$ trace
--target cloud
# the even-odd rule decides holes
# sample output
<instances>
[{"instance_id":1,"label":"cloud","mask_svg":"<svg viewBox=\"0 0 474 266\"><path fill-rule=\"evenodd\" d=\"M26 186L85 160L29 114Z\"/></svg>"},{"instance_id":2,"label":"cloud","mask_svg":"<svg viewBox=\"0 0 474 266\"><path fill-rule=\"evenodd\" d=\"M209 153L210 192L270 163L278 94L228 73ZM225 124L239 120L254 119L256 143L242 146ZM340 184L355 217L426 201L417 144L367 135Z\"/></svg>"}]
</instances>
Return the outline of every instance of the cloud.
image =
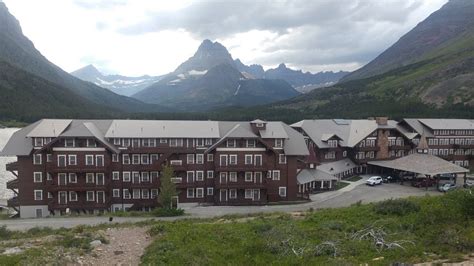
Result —
<instances>
[{"instance_id":1,"label":"cloud","mask_svg":"<svg viewBox=\"0 0 474 266\"><path fill-rule=\"evenodd\" d=\"M127 5L128 0L74 0L73 3L78 6L85 9L108 9L116 7L123 6Z\"/></svg>"}]
</instances>

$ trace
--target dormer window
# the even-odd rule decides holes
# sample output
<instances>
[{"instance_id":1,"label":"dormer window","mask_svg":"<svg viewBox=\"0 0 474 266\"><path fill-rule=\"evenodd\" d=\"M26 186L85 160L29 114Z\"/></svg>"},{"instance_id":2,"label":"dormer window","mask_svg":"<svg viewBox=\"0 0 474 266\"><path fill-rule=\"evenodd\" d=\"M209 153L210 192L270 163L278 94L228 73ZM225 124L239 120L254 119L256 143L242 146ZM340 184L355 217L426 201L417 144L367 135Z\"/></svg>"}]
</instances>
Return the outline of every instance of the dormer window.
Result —
<instances>
[{"instance_id":1,"label":"dormer window","mask_svg":"<svg viewBox=\"0 0 474 266\"><path fill-rule=\"evenodd\" d=\"M338 141L336 140L329 140L328 143L329 146L332 147L337 147L338 145Z\"/></svg>"},{"instance_id":2,"label":"dormer window","mask_svg":"<svg viewBox=\"0 0 474 266\"><path fill-rule=\"evenodd\" d=\"M37 147L42 147L43 145L43 138L34 138L34 146Z\"/></svg>"},{"instance_id":3,"label":"dormer window","mask_svg":"<svg viewBox=\"0 0 474 266\"><path fill-rule=\"evenodd\" d=\"M253 140L247 140L247 148L254 148L256 147L256 143L255 140L251 139Z\"/></svg>"},{"instance_id":4,"label":"dormer window","mask_svg":"<svg viewBox=\"0 0 474 266\"><path fill-rule=\"evenodd\" d=\"M72 138L69 138L65 139L65 147L75 147L75 140Z\"/></svg>"},{"instance_id":5,"label":"dormer window","mask_svg":"<svg viewBox=\"0 0 474 266\"><path fill-rule=\"evenodd\" d=\"M275 139L275 148L282 148L283 146L283 139Z\"/></svg>"},{"instance_id":6,"label":"dormer window","mask_svg":"<svg viewBox=\"0 0 474 266\"><path fill-rule=\"evenodd\" d=\"M236 140L234 139L229 139L231 140L227 140L227 145L225 145L229 148L235 148L236 146Z\"/></svg>"},{"instance_id":7,"label":"dormer window","mask_svg":"<svg viewBox=\"0 0 474 266\"><path fill-rule=\"evenodd\" d=\"M257 122L256 127L261 128L265 127L264 126L264 124L262 123L258 123Z\"/></svg>"},{"instance_id":8,"label":"dormer window","mask_svg":"<svg viewBox=\"0 0 474 266\"><path fill-rule=\"evenodd\" d=\"M86 142L87 147L96 147L96 143L94 139L87 139Z\"/></svg>"}]
</instances>

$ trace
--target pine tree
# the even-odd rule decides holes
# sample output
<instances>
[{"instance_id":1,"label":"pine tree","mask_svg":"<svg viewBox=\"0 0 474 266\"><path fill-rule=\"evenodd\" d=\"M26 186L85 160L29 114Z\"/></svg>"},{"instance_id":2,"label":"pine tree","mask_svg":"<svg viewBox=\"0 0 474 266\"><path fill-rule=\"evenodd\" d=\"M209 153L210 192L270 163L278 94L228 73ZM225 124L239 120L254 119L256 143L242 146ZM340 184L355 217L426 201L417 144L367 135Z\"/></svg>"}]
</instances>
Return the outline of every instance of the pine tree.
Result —
<instances>
[{"instance_id":1,"label":"pine tree","mask_svg":"<svg viewBox=\"0 0 474 266\"><path fill-rule=\"evenodd\" d=\"M160 178L161 183L160 188L160 192L158 196L158 201L162 207L163 208L167 209L171 209L172 207L172 203L173 197L177 196L177 193L175 184L171 180L173 176L174 172L173 168L170 166L165 166L163 169L162 174Z\"/></svg>"}]
</instances>

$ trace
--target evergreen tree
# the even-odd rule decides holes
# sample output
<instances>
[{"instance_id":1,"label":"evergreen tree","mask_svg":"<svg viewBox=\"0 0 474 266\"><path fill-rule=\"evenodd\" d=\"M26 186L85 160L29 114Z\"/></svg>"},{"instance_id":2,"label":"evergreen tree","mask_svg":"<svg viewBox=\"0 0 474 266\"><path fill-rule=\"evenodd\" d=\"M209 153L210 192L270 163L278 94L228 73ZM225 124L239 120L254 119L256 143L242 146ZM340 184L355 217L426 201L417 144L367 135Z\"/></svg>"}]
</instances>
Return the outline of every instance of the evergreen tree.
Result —
<instances>
[{"instance_id":1,"label":"evergreen tree","mask_svg":"<svg viewBox=\"0 0 474 266\"><path fill-rule=\"evenodd\" d=\"M162 208L169 209L173 208L172 207L172 201L173 197L177 196L177 193L175 184L171 180L173 176L174 172L173 168L172 167L167 165L163 169L162 174L160 178L161 183L160 188L160 192L158 196L158 202L161 204Z\"/></svg>"}]
</instances>

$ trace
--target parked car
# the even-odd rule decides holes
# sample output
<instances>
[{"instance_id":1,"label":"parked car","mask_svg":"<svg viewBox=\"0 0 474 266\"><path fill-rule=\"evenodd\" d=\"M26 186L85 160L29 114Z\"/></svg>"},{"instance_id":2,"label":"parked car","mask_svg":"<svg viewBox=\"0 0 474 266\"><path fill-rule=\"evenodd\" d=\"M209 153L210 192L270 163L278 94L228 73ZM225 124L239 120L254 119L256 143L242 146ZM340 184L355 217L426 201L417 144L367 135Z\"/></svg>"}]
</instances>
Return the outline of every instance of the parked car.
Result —
<instances>
[{"instance_id":1,"label":"parked car","mask_svg":"<svg viewBox=\"0 0 474 266\"><path fill-rule=\"evenodd\" d=\"M428 178L419 178L421 179L417 179L413 181L412 182L412 186L420 188L421 187L430 187L436 184L436 180Z\"/></svg>"},{"instance_id":2,"label":"parked car","mask_svg":"<svg viewBox=\"0 0 474 266\"><path fill-rule=\"evenodd\" d=\"M383 177L382 178L384 183L389 183L393 182L394 178L391 176L385 176Z\"/></svg>"},{"instance_id":3,"label":"parked car","mask_svg":"<svg viewBox=\"0 0 474 266\"><path fill-rule=\"evenodd\" d=\"M472 179L467 179L465 184L464 187L474 187L474 180Z\"/></svg>"},{"instance_id":4,"label":"parked car","mask_svg":"<svg viewBox=\"0 0 474 266\"><path fill-rule=\"evenodd\" d=\"M373 176L371 177L366 181L366 185L374 186L375 185L379 185L383 183L383 180L381 176Z\"/></svg>"},{"instance_id":5,"label":"parked car","mask_svg":"<svg viewBox=\"0 0 474 266\"><path fill-rule=\"evenodd\" d=\"M457 187L456 184L450 183L446 183L444 184L439 186L438 189L441 192L445 192L455 189Z\"/></svg>"}]
</instances>

